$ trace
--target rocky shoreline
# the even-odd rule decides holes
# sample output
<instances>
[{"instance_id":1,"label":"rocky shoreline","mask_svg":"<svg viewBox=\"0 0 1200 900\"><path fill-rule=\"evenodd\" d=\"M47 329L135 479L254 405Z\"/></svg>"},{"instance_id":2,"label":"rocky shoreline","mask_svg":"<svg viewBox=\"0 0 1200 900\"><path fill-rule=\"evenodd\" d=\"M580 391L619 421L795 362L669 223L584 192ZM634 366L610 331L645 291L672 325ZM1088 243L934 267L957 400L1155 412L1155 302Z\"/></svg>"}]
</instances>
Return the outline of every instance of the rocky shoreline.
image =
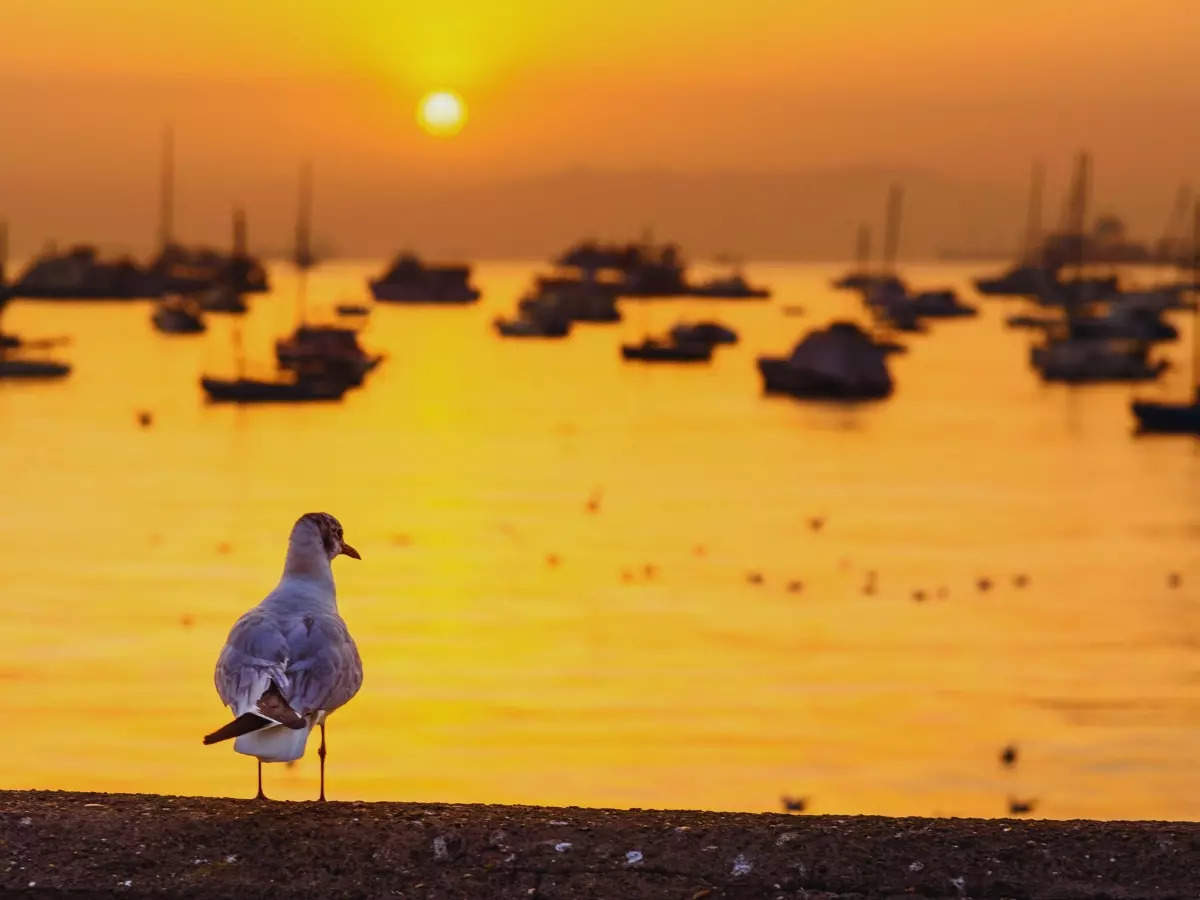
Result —
<instances>
[{"instance_id":1,"label":"rocky shoreline","mask_svg":"<svg viewBox=\"0 0 1200 900\"><path fill-rule=\"evenodd\" d=\"M932 819L394 803L291 803L191 797L0 790L0 894L6 896L103 895L255 898L281 896L439 898L684 898L934 898L1194 898L1200 895L1200 823Z\"/></svg>"}]
</instances>

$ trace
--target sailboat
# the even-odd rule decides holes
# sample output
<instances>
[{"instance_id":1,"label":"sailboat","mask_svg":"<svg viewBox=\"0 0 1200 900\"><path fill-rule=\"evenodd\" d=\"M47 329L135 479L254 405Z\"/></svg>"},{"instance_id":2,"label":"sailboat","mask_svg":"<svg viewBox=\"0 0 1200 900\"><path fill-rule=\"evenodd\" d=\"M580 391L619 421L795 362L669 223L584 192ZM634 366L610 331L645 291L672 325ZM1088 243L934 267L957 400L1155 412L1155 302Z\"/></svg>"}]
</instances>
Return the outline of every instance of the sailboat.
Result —
<instances>
[{"instance_id":1,"label":"sailboat","mask_svg":"<svg viewBox=\"0 0 1200 900\"><path fill-rule=\"evenodd\" d=\"M1168 403L1134 400L1131 404L1132 411L1138 422L1139 431L1146 433L1185 433L1200 434L1200 315L1193 304L1192 334L1193 338L1192 369L1193 398L1191 403ZM1193 284L1200 278L1200 201L1195 205L1193 233Z\"/></svg>"},{"instance_id":2,"label":"sailboat","mask_svg":"<svg viewBox=\"0 0 1200 900\"><path fill-rule=\"evenodd\" d=\"M366 374L383 360L381 354L368 354L360 344L354 329L330 325L307 324L305 307L308 269L315 265L316 259L311 247L312 171L308 163L301 167L293 262L298 270L298 326L292 334L276 341L275 348L279 367L302 373L322 374L341 380L348 386L360 386Z\"/></svg>"}]
</instances>

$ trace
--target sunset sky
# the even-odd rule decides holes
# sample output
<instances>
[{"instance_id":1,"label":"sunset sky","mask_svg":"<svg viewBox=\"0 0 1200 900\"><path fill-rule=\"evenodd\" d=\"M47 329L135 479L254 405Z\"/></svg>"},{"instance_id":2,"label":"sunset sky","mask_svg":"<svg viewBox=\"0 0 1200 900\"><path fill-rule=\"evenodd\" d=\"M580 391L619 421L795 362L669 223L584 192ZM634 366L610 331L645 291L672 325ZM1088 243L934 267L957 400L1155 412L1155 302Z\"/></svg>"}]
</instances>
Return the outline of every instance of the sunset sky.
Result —
<instances>
[{"instance_id":1,"label":"sunset sky","mask_svg":"<svg viewBox=\"0 0 1200 900\"><path fill-rule=\"evenodd\" d=\"M178 150L178 232L195 240L223 238L230 204L243 202L250 212L252 241L265 249L283 247L293 211L295 174L301 159L312 158L317 174L317 233L346 252L382 252L401 241L468 253L536 251L562 235L534 218L551 213L527 194L564 172L625 173L655 170L704 179L709 205L760 209L769 224L786 211L720 178L836 170L881 175L916 169L941 185L926 206L909 190L914 252L944 243L1015 243L1031 158L1042 157L1050 166L1047 217L1056 218L1071 155L1085 145L1095 154L1098 206L1117 209L1148 237L1157 236L1179 181L1200 178L1200 18L1184 0L1015 0L998 4L943 0L801 0L548 2L298 2L5 0L0 6L0 215L9 220L17 253L33 251L50 236L147 249L153 237L159 142L164 122L174 123ZM678 202L633 190L620 178L601 209L562 218L563 234L590 223L599 232L650 224L667 231L686 218ZM420 97L437 88L457 91L470 111L466 127L452 137L434 137L419 129L414 112ZM853 221L883 205L873 180L847 195L836 238L847 247ZM795 255L826 252L828 230L794 227ZM508 209L507 239L492 242L487 224ZM701 244L739 241L715 224ZM744 250L786 251L755 237ZM440 208L443 220L420 223Z\"/></svg>"}]
</instances>

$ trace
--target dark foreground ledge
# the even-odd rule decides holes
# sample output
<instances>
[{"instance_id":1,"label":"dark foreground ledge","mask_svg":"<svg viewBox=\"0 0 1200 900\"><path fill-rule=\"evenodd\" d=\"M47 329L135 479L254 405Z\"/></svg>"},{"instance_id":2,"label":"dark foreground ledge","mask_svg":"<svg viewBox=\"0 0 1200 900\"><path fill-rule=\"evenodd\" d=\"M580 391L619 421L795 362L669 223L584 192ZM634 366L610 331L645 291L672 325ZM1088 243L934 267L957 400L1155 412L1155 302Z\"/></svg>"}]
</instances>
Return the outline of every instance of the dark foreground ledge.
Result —
<instances>
[{"instance_id":1,"label":"dark foreground ledge","mask_svg":"<svg viewBox=\"0 0 1200 900\"><path fill-rule=\"evenodd\" d=\"M444 898L678 898L688 900L728 898L970 897L975 898L1194 898L1200 895L1200 823L1037 821L762 815L694 812L385 803L291 803L185 797L0 791L0 895L62 893L251 898L273 896Z\"/></svg>"}]
</instances>

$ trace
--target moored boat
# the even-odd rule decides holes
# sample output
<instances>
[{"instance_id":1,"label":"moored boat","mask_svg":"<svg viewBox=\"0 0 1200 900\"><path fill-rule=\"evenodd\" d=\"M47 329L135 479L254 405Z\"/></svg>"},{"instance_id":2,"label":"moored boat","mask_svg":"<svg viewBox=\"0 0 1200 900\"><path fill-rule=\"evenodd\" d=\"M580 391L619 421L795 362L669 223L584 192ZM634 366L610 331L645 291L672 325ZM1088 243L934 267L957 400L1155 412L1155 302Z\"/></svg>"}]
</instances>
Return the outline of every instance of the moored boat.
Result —
<instances>
[{"instance_id":1,"label":"moored boat","mask_svg":"<svg viewBox=\"0 0 1200 900\"><path fill-rule=\"evenodd\" d=\"M639 344L622 344L621 352L623 359L653 362L707 362L712 358L713 344L694 342L679 342L648 337Z\"/></svg>"},{"instance_id":2,"label":"moored boat","mask_svg":"<svg viewBox=\"0 0 1200 900\"><path fill-rule=\"evenodd\" d=\"M426 265L414 255L405 253L398 256L382 276L368 282L375 300L386 302L463 304L479 300L480 292L469 283L471 271L469 265Z\"/></svg>"}]
</instances>

